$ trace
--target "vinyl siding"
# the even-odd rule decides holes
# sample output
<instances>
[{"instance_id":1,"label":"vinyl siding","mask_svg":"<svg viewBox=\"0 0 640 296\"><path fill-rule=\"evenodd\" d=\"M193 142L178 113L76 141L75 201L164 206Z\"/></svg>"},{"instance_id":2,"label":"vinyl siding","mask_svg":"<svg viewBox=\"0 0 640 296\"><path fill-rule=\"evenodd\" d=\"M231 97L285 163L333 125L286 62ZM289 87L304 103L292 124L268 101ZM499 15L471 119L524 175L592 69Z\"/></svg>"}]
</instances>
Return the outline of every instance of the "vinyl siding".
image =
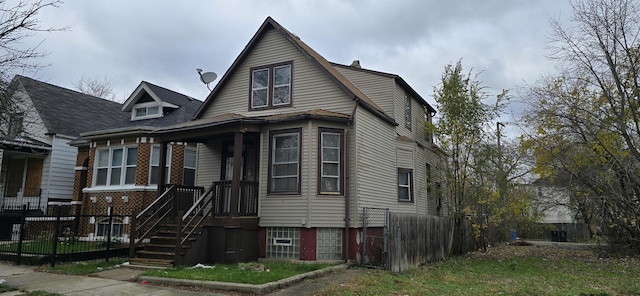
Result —
<instances>
[{"instance_id":1,"label":"vinyl siding","mask_svg":"<svg viewBox=\"0 0 640 296\"><path fill-rule=\"evenodd\" d=\"M74 167L77 155L77 148L67 145L70 140L59 136L54 136L52 140L52 148L49 162L45 161L46 173L43 171L43 194L46 198L67 199L72 200L73 188L75 174Z\"/></svg>"},{"instance_id":2,"label":"vinyl siding","mask_svg":"<svg viewBox=\"0 0 640 296\"><path fill-rule=\"evenodd\" d=\"M358 107L355 119L355 144L356 170L354 194L357 199L357 203L354 209L354 224L360 226L362 207L389 208L395 210L397 206L397 172L395 140L396 136L394 127L383 122L369 112Z\"/></svg>"},{"instance_id":3,"label":"vinyl siding","mask_svg":"<svg viewBox=\"0 0 640 296\"><path fill-rule=\"evenodd\" d=\"M425 138L425 123L424 116L425 112L424 105L419 102L418 99L412 97L411 102L411 112L412 128L410 130L405 127L404 106L406 92L401 86L396 84L394 92L394 111L393 115L399 125L397 127L397 133L400 135L406 136L411 138L423 145L427 145L429 142Z\"/></svg>"},{"instance_id":4,"label":"vinyl siding","mask_svg":"<svg viewBox=\"0 0 640 296\"><path fill-rule=\"evenodd\" d=\"M208 189L212 182L220 180L221 162L222 158L220 148L221 150L220 142L216 141L210 141L203 144L198 144L197 155L196 184L197 186L201 186Z\"/></svg>"},{"instance_id":5,"label":"vinyl siding","mask_svg":"<svg viewBox=\"0 0 640 296\"><path fill-rule=\"evenodd\" d=\"M394 114L394 80L393 78L348 68L340 67L335 68L342 73L346 77L357 87L362 91L377 104L388 114Z\"/></svg>"},{"instance_id":6,"label":"vinyl siding","mask_svg":"<svg viewBox=\"0 0 640 296\"><path fill-rule=\"evenodd\" d=\"M331 80L279 33L274 30L269 30L229 79L224 87L202 116L205 118L227 113L234 113L249 116L258 116L316 109L320 109L347 114L351 112L355 103ZM293 61L292 72L292 107L286 107L256 111L248 111L249 101L251 68L288 61Z\"/></svg>"},{"instance_id":7,"label":"vinyl siding","mask_svg":"<svg viewBox=\"0 0 640 296\"><path fill-rule=\"evenodd\" d=\"M260 152L259 184L260 188L259 192L259 205L260 227L274 227L278 226L287 227L302 227L306 226L308 215L309 172L313 152L309 149L310 135L311 131L306 121L297 123L272 125L262 130ZM292 129L290 128L301 128L301 147L299 152L301 157L301 169L300 174L301 194L287 195L268 195L267 190L269 166L269 131L274 130Z\"/></svg>"}]
</instances>

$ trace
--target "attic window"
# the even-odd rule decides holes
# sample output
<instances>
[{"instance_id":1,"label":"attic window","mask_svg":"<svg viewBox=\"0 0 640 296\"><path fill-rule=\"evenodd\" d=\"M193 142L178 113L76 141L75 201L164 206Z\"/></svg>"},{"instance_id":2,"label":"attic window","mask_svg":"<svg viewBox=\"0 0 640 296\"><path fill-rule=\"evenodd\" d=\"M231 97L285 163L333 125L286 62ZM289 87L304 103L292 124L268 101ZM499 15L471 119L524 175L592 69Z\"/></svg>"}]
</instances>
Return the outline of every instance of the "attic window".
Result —
<instances>
[{"instance_id":1,"label":"attic window","mask_svg":"<svg viewBox=\"0 0 640 296\"><path fill-rule=\"evenodd\" d=\"M292 67L291 62L264 66L251 69L250 98L249 106L251 110L265 109L286 106L291 106L292 74Z\"/></svg>"},{"instance_id":2,"label":"attic window","mask_svg":"<svg viewBox=\"0 0 640 296\"><path fill-rule=\"evenodd\" d=\"M162 117L161 109L159 105L155 102L147 102L149 103L136 104L133 109L132 114L132 120L138 120L151 118Z\"/></svg>"}]
</instances>

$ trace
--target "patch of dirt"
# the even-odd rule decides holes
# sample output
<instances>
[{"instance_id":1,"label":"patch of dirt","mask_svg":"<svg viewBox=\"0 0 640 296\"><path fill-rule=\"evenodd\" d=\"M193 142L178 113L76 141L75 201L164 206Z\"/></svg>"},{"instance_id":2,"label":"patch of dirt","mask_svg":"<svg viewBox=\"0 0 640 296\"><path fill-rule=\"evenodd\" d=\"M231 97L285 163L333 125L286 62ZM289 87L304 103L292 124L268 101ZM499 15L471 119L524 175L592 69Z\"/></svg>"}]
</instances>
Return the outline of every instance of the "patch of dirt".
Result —
<instances>
[{"instance_id":1,"label":"patch of dirt","mask_svg":"<svg viewBox=\"0 0 640 296\"><path fill-rule=\"evenodd\" d=\"M515 243L513 244L504 244L488 248L486 252L480 251L471 252L466 255L467 258L484 258L494 260L503 260L517 258L539 258L549 260L577 260L585 262L594 262L602 260L623 261L627 262L629 261L640 262L640 258L632 258L628 257L620 258L611 257L603 255L602 251L595 246L577 246L569 244L556 244L540 245L525 243Z\"/></svg>"}]
</instances>

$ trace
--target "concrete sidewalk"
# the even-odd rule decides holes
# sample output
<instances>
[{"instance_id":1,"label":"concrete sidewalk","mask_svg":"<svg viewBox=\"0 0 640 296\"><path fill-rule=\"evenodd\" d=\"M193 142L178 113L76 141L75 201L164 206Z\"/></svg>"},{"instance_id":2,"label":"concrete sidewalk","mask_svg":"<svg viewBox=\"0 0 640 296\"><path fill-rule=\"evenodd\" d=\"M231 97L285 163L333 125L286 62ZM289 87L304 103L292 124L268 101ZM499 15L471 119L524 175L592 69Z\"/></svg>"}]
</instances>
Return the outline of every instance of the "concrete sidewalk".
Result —
<instances>
[{"instance_id":1,"label":"concrete sidewalk","mask_svg":"<svg viewBox=\"0 0 640 296\"><path fill-rule=\"evenodd\" d=\"M5 280L5 284L11 286L27 291L41 290L66 295L144 295L161 295L165 296L178 295L228 295L218 293L189 291L168 287L149 285L143 285L137 282L119 280L90 276L80 276L56 274L43 272L36 272L32 266L18 266L5 262L0 262L0 279ZM10 292L0 293L1 296L20 295L22 293ZM126 270L117 269L124 274L128 274Z\"/></svg>"}]
</instances>

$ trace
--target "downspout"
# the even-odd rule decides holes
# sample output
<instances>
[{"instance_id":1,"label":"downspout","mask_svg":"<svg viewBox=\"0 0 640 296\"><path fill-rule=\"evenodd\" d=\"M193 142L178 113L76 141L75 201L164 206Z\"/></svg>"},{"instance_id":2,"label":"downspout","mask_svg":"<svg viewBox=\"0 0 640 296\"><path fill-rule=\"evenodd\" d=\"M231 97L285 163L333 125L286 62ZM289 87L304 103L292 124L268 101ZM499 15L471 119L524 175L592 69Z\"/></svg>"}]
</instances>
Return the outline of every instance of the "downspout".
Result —
<instances>
[{"instance_id":1,"label":"downspout","mask_svg":"<svg viewBox=\"0 0 640 296\"><path fill-rule=\"evenodd\" d=\"M305 223L301 223L308 229L311 228L311 199L313 192L312 194L311 186L307 186L307 215ZM308 120L307 129L309 134L313 133L312 132L313 125L312 120ZM308 166L308 172L307 176L312 176L313 170L313 166L309 165ZM303 143L307 146L309 141L305 141ZM303 150L309 150L301 146L300 149ZM311 184L311 180L309 180L309 184Z\"/></svg>"},{"instance_id":2,"label":"downspout","mask_svg":"<svg viewBox=\"0 0 640 296\"><path fill-rule=\"evenodd\" d=\"M345 132L345 150L345 214L345 233L346 255L346 261L350 260L350 229L351 225L350 204L350 193L349 189L350 179L350 154L347 146L348 144L350 149L353 146L354 150L354 156L356 155L355 152L356 145L355 145L351 145L350 138L351 140L351 135L350 131L355 118L355 113L359 104L359 100L356 99L356 103L351 114L347 129Z\"/></svg>"}]
</instances>

